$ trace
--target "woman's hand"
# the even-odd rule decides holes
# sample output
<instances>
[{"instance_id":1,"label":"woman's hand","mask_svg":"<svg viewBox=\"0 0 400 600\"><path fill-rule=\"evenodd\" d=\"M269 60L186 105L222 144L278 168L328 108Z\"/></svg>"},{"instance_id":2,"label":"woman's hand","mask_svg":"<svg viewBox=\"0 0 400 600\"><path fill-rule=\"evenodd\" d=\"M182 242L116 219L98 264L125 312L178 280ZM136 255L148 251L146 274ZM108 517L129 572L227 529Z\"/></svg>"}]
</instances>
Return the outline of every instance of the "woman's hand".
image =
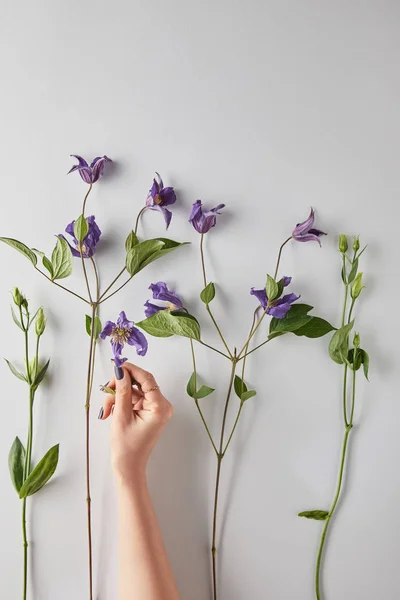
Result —
<instances>
[{"instance_id":1,"label":"woman's hand","mask_svg":"<svg viewBox=\"0 0 400 600\"><path fill-rule=\"evenodd\" d=\"M122 483L128 483L137 477L145 473L146 465L152 451L160 435L173 412L172 406L160 391L152 374L130 363L125 363L122 368L116 368L116 376L106 386L116 390L116 395L106 394L103 403L103 413L100 418L105 421L112 413L111 430L111 453L113 469L118 480ZM132 381L137 387L132 388Z\"/></svg>"}]
</instances>

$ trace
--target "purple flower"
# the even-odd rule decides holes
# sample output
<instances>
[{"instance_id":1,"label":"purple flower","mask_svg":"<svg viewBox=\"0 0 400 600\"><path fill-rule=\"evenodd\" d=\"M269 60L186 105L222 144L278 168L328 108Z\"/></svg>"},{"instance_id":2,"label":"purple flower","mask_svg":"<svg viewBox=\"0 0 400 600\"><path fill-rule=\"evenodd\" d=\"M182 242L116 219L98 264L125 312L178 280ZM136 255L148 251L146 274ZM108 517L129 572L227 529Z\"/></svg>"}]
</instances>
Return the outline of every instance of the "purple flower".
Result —
<instances>
[{"instance_id":1,"label":"purple flower","mask_svg":"<svg viewBox=\"0 0 400 600\"><path fill-rule=\"evenodd\" d=\"M77 170L78 170L81 177L86 184L92 184L96 182L103 174L104 169L106 162L113 162L106 156L100 157L96 157L89 166L85 159L80 156L76 155L70 155L78 160L78 164L73 166L68 173L68 174Z\"/></svg>"},{"instance_id":2,"label":"purple flower","mask_svg":"<svg viewBox=\"0 0 400 600\"><path fill-rule=\"evenodd\" d=\"M216 225L216 216L221 209L225 207L225 204L220 204L216 207L208 211L203 211L202 206L201 200L197 200L193 205L193 208L189 220L192 224L196 231L202 234L207 233L210 229Z\"/></svg>"},{"instance_id":3,"label":"purple flower","mask_svg":"<svg viewBox=\"0 0 400 600\"><path fill-rule=\"evenodd\" d=\"M183 303L176 293L169 290L165 282L159 282L148 287L153 293L153 299L167 303L163 305L160 305L149 302L151 301L146 301L145 305L145 316L149 317L161 310L169 310L171 311L183 309Z\"/></svg>"},{"instance_id":4,"label":"purple flower","mask_svg":"<svg viewBox=\"0 0 400 600\"><path fill-rule=\"evenodd\" d=\"M100 336L103 339L109 336L114 357L115 366L120 367L128 359L121 356L125 344L135 346L138 355L143 356L147 353L148 345L147 340L142 332L137 329L132 321L127 320L125 312L123 310L119 316L116 323L109 321L106 322Z\"/></svg>"},{"instance_id":5,"label":"purple flower","mask_svg":"<svg viewBox=\"0 0 400 600\"><path fill-rule=\"evenodd\" d=\"M166 223L166 228L168 229L173 214L165 207L174 204L176 200L176 195L173 187L164 187L162 177L156 172L156 178L153 179L153 184L146 199L146 206L151 209L160 211L163 215Z\"/></svg>"},{"instance_id":6,"label":"purple flower","mask_svg":"<svg viewBox=\"0 0 400 600\"><path fill-rule=\"evenodd\" d=\"M302 223L297 224L295 228L292 233L292 237L296 240L302 242L313 241L317 241L321 245L319 237L326 234L326 233L318 229L313 228L315 217L315 213L313 208L311 208L310 214L307 220Z\"/></svg>"},{"instance_id":7,"label":"purple flower","mask_svg":"<svg viewBox=\"0 0 400 600\"><path fill-rule=\"evenodd\" d=\"M88 258L92 257L95 251L97 243L98 243L101 235L101 231L95 221L95 215L87 217L87 221L89 229L87 234L80 244L74 235L74 227L75 221L68 224L65 230L67 233L71 235L73 241L73 245L69 243L72 254L76 257L80 257L82 253L83 258ZM59 237L66 239L61 233Z\"/></svg>"},{"instance_id":8,"label":"purple flower","mask_svg":"<svg viewBox=\"0 0 400 600\"><path fill-rule=\"evenodd\" d=\"M283 296L270 302L269 301L266 293L266 289L256 290L251 288L250 294L256 296L265 312L275 318L280 319L284 318L291 308L291 304L301 297L292 293ZM288 286L291 281L292 277L283 277L281 281L282 281L284 287Z\"/></svg>"}]
</instances>

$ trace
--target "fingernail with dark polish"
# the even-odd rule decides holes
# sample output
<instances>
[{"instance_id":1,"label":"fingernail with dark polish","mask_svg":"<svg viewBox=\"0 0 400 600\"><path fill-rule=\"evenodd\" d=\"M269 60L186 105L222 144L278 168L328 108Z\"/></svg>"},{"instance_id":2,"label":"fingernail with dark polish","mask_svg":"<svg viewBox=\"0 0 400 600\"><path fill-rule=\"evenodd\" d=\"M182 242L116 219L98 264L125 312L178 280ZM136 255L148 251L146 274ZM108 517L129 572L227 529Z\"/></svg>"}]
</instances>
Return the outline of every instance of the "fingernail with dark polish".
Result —
<instances>
[{"instance_id":1,"label":"fingernail with dark polish","mask_svg":"<svg viewBox=\"0 0 400 600\"><path fill-rule=\"evenodd\" d=\"M110 381L109 381L103 385L103 387L107 387L109 385Z\"/></svg>"},{"instance_id":2,"label":"fingernail with dark polish","mask_svg":"<svg viewBox=\"0 0 400 600\"><path fill-rule=\"evenodd\" d=\"M115 374L116 379L119 380L123 379L124 375L124 372L122 368L120 367L115 366L114 368Z\"/></svg>"},{"instance_id":3,"label":"fingernail with dark polish","mask_svg":"<svg viewBox=\"0 0 400 600\"><path fill-rule=\"evenodd\" d=\"M99 412L98 419L102 419L104 414L104 410L102 406Z\"/></svg>"}]
</instances>

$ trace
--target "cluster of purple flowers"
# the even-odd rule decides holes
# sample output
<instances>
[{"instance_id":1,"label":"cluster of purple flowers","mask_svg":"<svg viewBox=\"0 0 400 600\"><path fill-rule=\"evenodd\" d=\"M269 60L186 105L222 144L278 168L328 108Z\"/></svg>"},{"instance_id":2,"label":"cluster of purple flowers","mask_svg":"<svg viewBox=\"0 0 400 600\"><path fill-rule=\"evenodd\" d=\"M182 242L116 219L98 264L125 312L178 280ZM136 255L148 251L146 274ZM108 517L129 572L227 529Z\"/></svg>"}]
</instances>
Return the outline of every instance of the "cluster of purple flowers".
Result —
<instances>
[{"instance_id":1,"label":"cluster of purple flowers","mask_svg":"<svg viewBox=\"0 0 400 600\"><path fill-rule=\"evenodd\" d=\"M146 354L148 346L147 340L142 332L134 326L134 322L127 319L126 314L122 311L115 323L108 320L99 336L103 339L110 336L115 366L121 366L127 359L121 356L125 344L134 346L138 354L142 356ZM172 213L167 207L173 205L176 201L176 195L173 187L165 187L161 177L157 172L145 202L146 208L162 212L168 230L172 217ZM152 291L153 299L161 303L156 304L148 300L145 304L145 314L147 318L162 310L176 311L184 310L182 301L176 293L168 289L166 283L160 281L148 287ZM64 230L72 237L71 250L75 257L91 258L102 235L93 215L87 218L88 232L82 242L78 241L74 234L74 220ZM292 293L286 294L269 301L265 288L261 289L251 288L250 293L255 296L266 313L278 319L284 318L289 311L293 303L301 297ZM202 235L208 232L216 225L217 217L226 205L220 204L209 210L204 210L201 200L197 200L193 205L189 220L196 231ZM103 174L106 163L113 162L106 156L95 158L90 165L81 157L77 155L71 155L78 159L78 164L73 166L69 172L78 171L84 182L92 186ZM295 240L300 242L317 241L321 246L320 237L326 233L314 227L315 213L312 207L309 216L304 222L296 224L291 236ZM291 282L291 277L284 276L282 280L283 288L288 286Z\"/></svg>"}]
</instances>

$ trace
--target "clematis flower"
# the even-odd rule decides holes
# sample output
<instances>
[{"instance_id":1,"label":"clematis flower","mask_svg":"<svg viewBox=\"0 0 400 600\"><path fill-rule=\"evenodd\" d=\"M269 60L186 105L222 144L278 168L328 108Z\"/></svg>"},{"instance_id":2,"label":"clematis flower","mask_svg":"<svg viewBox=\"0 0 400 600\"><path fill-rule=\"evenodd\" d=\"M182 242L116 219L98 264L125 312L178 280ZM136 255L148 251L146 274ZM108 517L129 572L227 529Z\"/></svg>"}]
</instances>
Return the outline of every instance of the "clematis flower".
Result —
<instances>
[{"instance_id":1,"label":"clematis flower","mask_svg":"<svg viewBox=\"0 0 400 600\"><path fill-rule=\"evenodd\" d=\"M75 220L68 224L65 230L72 237L73 245L66 240L70 246L72 254L76 257L80 257L82 253L83 258L89 258L93 256L98 242L102 233L95 221L95 215L87 217L87 221L89 229L87 234L80 244L74 235L74 228ZM63 239L66 239L64 235L60 234Z\"/></svg>"},{"instance_id":2,"label":"clematis flower","mask_svg":"<svg viewBox=\"0 0 400 600\"><path fill-rule=\"evenodd\" d=\"M295 228L292 233L292 237L296 240L302 242L313 241L317 241L321 245L320 239L319 238L323 235L327 235L326 233L318 229L313 228L315 217L315 213L313 208L311 208L310 214L307 220L301 223L297 224Z\"/></svg>"},{"instance_id":3,"label":"clematis flower","mask_svg":"<svg viewBox=\"0 0 400 600\"><path fill-rule=\"evenodd\" d=\"M283 296L270 302L269 301L266 293L266 289L257 290L253 288L251 288L250 294L255 296L259 301L262 307L266 313L278 319L284 318L289 311L293 303L301 297L291 293ZM284 288L290 284L292 277L283 277Z\"/></svg>"},{"instance_id":4,"label":"clematis flower","mask_svg":"<svg viewBox=\"0 0 400 600\"><path fill-rule=\"evenodd\" d=\"M78 164L73 166L68 173L68 174L78 170L81 177L85 183L90 184L94 183L103 175L105 164L108 162L113 162L107 156L99 157L95 158L90 165L81 156L77 155L70 155L78 160Z\"/></svg>"},{"instance_id":5,"label":"clematis flower","mask_svg":"<svg viewBox=\"0 0 400 600\"><path fill-rule=\"evenodd\" d=\"M135 347L138 355L143 356L146 354L148 347L148 343L146 338L142 332L134 326L134 322L128 320L124 311L122 311L119 316L116 322L107 321L99 337L103 340L110 336L114 363L116 367L121 367L124 362L126 362L127 358L121 356L125 344Z\"/></svg>"},{"instance_id":6,"label":"clematis flower","mask_svg":"<svg viewBox=\"0 0 400 600\"><path fill-rule=\"evenodd\" d=\"M153 293L153 299L166 303L162 305L155 304L149 301L146 301L145 305L145 316L149 317L161 310L167 310L171 311L183 309L183 303L177 294L168 289L167 284L161 281L155 284L151 284L149 288Z\"/></svg>"},{"instance_id":7,"label":"clematis flower","mask_svg":"<svg viewBox=\"0 0 400 600\"><path fill-rule=\"evenodd\" d=\"M176 195L173 187L164 187L163 181L160 175L156 172L156 178L153 179L153 184L146 199L146 206L152 210L160 211L164 217L167 230L171 221L172 215L171 211L165 207L175 203L176 199Z\"/></svg>"},{"instance_id":8,"label":"clematis flower","mask_svg":"<svg viewBox=\"0 0 400 600\"><path fill-rule=\"evenodd\" d=\"M225 204L220 204L216 207L208 211L203 211L202 206L201 200L197 200L193 205L192 211L189 220L192 224L196 231L202 234L207 233L210 229L216 225L216 215L220 214L220 210L225 207Z\"/></svg>"}]
</instances>

